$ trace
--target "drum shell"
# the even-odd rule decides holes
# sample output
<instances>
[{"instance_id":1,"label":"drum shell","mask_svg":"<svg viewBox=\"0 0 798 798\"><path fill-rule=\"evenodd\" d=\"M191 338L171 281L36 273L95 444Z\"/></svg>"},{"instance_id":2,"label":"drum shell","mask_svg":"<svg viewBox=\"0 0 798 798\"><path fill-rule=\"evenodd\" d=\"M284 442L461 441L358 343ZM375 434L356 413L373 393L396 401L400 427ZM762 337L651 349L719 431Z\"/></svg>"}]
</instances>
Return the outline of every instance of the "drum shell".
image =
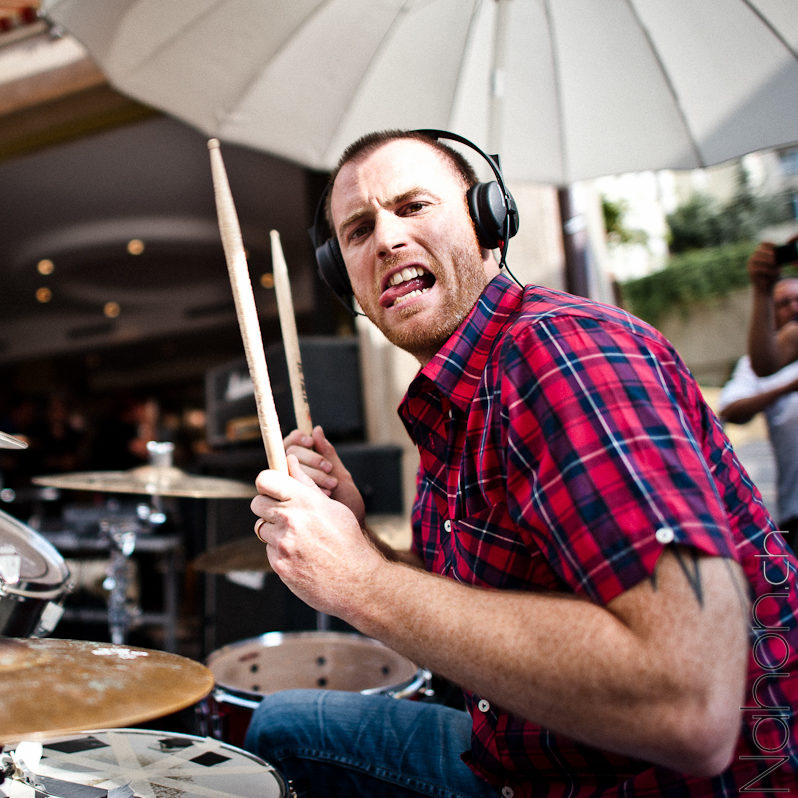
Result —
<instances>
[{"instance_id":1,"label":"drum shell","mask_svg":"<svg viewBox=\"0 0 798 798\"><path fill-rule=\"evenodd\" d=\"M216 684L211 694L203 703L200 710L203 732L236 745L242 745L252 714L264 696L284 689L307 688L339 690L414 699L426 694L430 686L431 674L377 641L356 633L310 631L306 632L272 632L230 644L212 653L205 662L213 674Z\"/></svg>"},{"instance_id":2,"label":"drum shell","mask_svg":"<svg viewBox=\"0 0 798 798\"><path fill-rule=\"evenodd\" d=\"M64 560L55 548L39 534L18 520L0 510L0 552L4 554L15 553L21 557L19 581L9 584L0 579L0 635L11 637L42 636L51 633L60 617L60 606L69 590L70 572Z\"/></svg>"}]
</instances>

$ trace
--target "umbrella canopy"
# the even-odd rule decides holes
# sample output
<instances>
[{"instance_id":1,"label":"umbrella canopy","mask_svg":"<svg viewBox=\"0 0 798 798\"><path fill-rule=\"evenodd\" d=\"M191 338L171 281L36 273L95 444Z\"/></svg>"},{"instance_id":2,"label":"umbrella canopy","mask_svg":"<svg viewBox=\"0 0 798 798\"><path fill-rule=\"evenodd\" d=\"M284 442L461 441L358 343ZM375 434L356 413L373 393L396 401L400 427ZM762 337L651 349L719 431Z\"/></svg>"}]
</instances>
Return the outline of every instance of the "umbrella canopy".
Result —
<instances>
[{"instance_id":1,"label":"umbrella canopy","mask_svg":"<svg viewBox=\"0 0 798 798\"><path fill-rule=\"evenodd\" d=\"M245 145L318 169L330 169L345 146L366 131L396 127L431 127L453 130L501 154L508 178L564 185L603 175L665 168L686 169L715 164L753 151L798 142L798 20L794 0L359 0L182 0L103 0L41 0L44 14L80 39L117 89L225 141Z\"/></svg>"}]
</instances>

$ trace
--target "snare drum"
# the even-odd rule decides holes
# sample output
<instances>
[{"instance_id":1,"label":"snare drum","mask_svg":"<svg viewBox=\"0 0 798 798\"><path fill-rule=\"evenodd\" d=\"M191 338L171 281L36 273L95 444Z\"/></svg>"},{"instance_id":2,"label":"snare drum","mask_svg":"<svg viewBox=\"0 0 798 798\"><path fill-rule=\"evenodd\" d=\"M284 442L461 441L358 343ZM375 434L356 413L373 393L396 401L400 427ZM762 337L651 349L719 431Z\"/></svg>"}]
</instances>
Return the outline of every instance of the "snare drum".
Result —
<instances>
[{"instance_id":1,"label":"snare drum","mask_svg":"<svg viewBox=\"0 0 798 798\"><path fill-rule=\"evenodd\" d=\"M273 632L231 644L212 653L205 662L215 678L216 687L201 706L203 732L236 745L242 745L253 712L265 695L286 689L301 688L317 688L375 694L384 694L399 698L418 698L430 686L431 674L376 640L354 633L308 631L291 633Z\"/></svg>"},{"instance_id":2,"label":"snare drum","mask_svg":"<svg viewBox=\"0 0 798 798\"><path fill-rule=\"evenodd\" d=\"M89 732L42 741L42 757L38 764L24 759L33 779L45 789L47 795L106 796L116 788L127 788L123 795L150 796L179 796L183 798L200 798L256 796L260 798L283 798L290 793L282 776L269 763L242 750L213 739L176 733L135 729L114 729ZM20 781L6 778L1 791L12 798L30 798L41 793Z\"/></svg>"},{"instance_id":3,"label":"snare drum","mask_svg":"<svg viewBox=\"0 0 798 798\"><path fill-rule=\"evenodd\" d=\"M39 534L4 512L0 510L0 635L15 637L45 636L52 632L62 615L62 603L69 589L69 570L64 560L55 548Z\"/></svg>"}]
</instances>

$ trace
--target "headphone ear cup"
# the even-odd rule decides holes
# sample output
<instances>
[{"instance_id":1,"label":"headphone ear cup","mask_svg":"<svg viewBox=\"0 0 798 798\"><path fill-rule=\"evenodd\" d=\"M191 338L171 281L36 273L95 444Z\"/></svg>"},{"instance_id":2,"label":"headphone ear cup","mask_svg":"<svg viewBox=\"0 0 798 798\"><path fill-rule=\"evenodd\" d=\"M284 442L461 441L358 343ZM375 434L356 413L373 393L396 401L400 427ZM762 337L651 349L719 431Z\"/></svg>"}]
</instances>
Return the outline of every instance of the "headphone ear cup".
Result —
<instances>
[{"instance_id":1,"label":"headphone ear cup","mask_svg":"<svg viewBox=\"0 0 798 798\"><path fill-rule=\"evenodd\" d=\"M512 197L508 193L506 202L504 193L496 181L492 181L485 183L477 183L469 189L466 195L470 214L474 224L478 240L482 247L490 250L497 249L505 239L505 227L509 213L509 227L507 238L512 237L518 231L518 215L516 206Z\"/></svg>"},{"instance_id":2,"label":"headphone ear cup","mask_svg":"<svg viewBox=\"0 0 798 798\"><path fill-rule=\"evenodd\" d=\"M337 239L331 238L315 249L318 272L321 278L340 299L346 303L351 299L353 293L350 281L348 277Z\"/></svg>"}]
</instances>

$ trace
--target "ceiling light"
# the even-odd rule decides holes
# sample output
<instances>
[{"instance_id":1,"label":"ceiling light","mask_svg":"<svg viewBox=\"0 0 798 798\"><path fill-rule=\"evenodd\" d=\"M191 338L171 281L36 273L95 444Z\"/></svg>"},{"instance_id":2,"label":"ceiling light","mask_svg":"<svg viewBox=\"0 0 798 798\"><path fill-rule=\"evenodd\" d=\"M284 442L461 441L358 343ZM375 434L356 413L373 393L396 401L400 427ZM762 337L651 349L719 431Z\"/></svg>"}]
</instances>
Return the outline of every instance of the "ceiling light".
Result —
<instances>
[{"instance_id":1,"label":"ceiling light","mask_svg":"<svg viewBox=\"0 0 798 798\"><path fill-rule=\"evenodd\" d=\"M104 315L108 318L115 318L119 316L120 312L120 305L116 302L110 301L105 304L103 310Z\"/></svg>"},{"instance_id":2,"label":"ceiling light","mask_svg":"<svg viewBox=\"0 0 798 798\"><path fill-rule=\"evenodd\" d=\"M49 288L45 287L41 287L36 290L35 297L36 295L36 300L40 303L48 303L52 298L52 292Z\"/></svg>"},{"instance_id":3,"label":"ceiling light","mask_svg":"<svg viewBox=\"0 0 798 798\"><path fill-rule=\"evenodd\" d=\"M140 239L131 239L127 245L127 252L132 255L136 256L142 254L145 247L144 242Z\"/></svg>"},{"instance_id":4,"label":"ceiling light","mask_svg":"<svg viewBox=\"0 0 798 798\"><path fill-rule=\"evenodd\" d=\"M260 278L260 283L263 288L270 289L274 288L274 277L272 273L263 273Z\"/></svg>"},{"instance_id":5,"label":"ceiling light","mask_svg":"<svg viewBox=\"0 0 798 798\"><path fill-rule=\"evenodd\" d=\"M51 275L54 271L54 265L51 259L41 259L37 264L37 270L39 274L47 276Z\"/></svg>"}]
</instances>

